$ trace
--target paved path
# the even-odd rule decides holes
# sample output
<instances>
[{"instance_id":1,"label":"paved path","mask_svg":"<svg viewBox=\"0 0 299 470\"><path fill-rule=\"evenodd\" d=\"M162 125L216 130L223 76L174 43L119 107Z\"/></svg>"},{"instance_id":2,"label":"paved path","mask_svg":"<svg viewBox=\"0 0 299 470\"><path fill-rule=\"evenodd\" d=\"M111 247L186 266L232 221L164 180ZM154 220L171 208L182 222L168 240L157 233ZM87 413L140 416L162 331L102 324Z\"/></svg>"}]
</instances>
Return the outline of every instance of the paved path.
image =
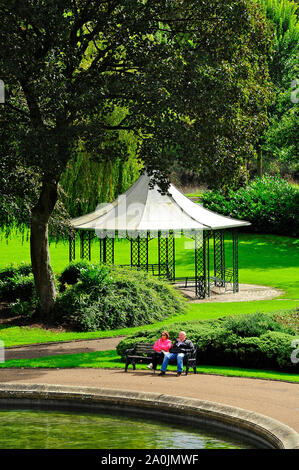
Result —
<instances>
[{"instance_id":1,"label":"paved path","mask_svg":"<svg viewBox=\"0 0 299 470\"><path fill-rule=\"evenodd\" d=\"M87 353L95 351L101 351L115 349L117 345L125 336L118 336L120 337L85 340L79 340L63 342L47 343L38 344L5 348L5 360L27 358L35 358L54 355L67 354Z\"/></svg>"},{"instance_id":2,"label":"paved path","mask_svg":"<svg viewBox=\"0 0 299 470\"><path fill-rule=\"evenodd\" d=\"M299 388L298 384L276 381L241 378L236 377L232 378L213 375L200 374L176 377L175 373L169 372L164 378L145 370L130 370L126 373L121 369L85 369L81 368L67 369L46 369L0 369L0 383L53 384L86 386L124 390L146 391L178 396L195 398L230 405L257 412L277 420L291 427L299 433ZM48 344L20 347L6 350L5 358L35 357L81 352L88 352L115 348L121 337L95 340Z\"/></svg>"}]
</instances>

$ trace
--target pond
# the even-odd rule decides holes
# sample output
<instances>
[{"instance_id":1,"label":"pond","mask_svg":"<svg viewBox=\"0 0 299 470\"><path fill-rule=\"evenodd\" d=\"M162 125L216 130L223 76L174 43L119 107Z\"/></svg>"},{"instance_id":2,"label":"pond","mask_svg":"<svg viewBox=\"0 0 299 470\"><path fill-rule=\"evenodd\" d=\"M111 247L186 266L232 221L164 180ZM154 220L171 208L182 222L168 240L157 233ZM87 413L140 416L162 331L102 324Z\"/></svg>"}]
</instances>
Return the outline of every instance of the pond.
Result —
<instances>
[{"instance_id":1,"label":"pond","mask_svg":"<svg viewBox=\"0 0 299 470\"><path fill-rule=\"evenodd\" d=\"M249 449L253 447L242 441L216 433L170 422L162 422L155 419L142 418L133 416L125 416L121 414L78 411L57 411L41 409L32 409L0 408L0 449L7 449Z\"/></svg>"}]
</instances>

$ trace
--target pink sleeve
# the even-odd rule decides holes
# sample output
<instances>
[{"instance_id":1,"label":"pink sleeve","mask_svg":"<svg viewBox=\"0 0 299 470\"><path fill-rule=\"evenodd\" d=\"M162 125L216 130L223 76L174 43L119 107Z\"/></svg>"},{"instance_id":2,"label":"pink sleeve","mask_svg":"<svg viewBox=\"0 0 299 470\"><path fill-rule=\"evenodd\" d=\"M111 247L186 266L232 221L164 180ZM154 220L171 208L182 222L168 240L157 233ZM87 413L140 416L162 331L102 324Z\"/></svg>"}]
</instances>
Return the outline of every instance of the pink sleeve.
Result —
<instances>
[{"instance_id":1,"label":"pink sleeve","mask_svg":"<svg viewBox=\"0 0 299 470\"><path fill-rule=\"evenodd\" d=\"M153 349L159 352L161 351L160 340L158 339L155 343L153 347Z\"/></svg>"}]
</instances>

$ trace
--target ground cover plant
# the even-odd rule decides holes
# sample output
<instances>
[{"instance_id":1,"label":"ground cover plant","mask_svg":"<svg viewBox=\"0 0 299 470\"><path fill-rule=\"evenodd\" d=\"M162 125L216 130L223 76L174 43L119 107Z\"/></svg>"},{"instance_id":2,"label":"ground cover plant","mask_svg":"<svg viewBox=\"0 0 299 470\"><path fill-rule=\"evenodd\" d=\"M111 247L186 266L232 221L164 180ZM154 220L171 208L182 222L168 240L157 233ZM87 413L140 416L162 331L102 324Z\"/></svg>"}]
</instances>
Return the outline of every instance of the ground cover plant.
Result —
<instances>
[{"instance_id":1,"label":"ground cover plant","mask_svg":"<svg viewBox=\"0 0 299 470\"><path fill-rule=\"evenodd\" d=\"M156 322L178 313L182 314L186 311L185 300L181 294L168 283L152 276L143 270L129 269L113 266L97 265L79 262L70 264L62 273L59 278L62 292L55 302L54 315L55 321L66 323L75 329L81 331L112 330L118 328L141 325Z\"/></svg>"}]
</instances>

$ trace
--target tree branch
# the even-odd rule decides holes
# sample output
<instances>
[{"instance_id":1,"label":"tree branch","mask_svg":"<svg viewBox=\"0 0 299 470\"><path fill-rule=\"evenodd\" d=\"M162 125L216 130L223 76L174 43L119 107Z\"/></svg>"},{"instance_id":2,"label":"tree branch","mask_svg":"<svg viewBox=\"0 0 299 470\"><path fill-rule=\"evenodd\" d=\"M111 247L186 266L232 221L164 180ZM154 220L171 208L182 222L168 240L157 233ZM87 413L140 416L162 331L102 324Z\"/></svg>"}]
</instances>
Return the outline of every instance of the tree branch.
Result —
<instances>
[{"instance_id":1,"label":"tree branch","mask_svg":"<svg viewBox=\"0 0 299 470\"><path fill-rule=\"evenodd\" d=\"M23 116L29 118L30 120L30 114L23 110L17 107L6 101L5 104L5 106L7 106L17 112L22 114Z\"/></svg>"}]
</instances>

